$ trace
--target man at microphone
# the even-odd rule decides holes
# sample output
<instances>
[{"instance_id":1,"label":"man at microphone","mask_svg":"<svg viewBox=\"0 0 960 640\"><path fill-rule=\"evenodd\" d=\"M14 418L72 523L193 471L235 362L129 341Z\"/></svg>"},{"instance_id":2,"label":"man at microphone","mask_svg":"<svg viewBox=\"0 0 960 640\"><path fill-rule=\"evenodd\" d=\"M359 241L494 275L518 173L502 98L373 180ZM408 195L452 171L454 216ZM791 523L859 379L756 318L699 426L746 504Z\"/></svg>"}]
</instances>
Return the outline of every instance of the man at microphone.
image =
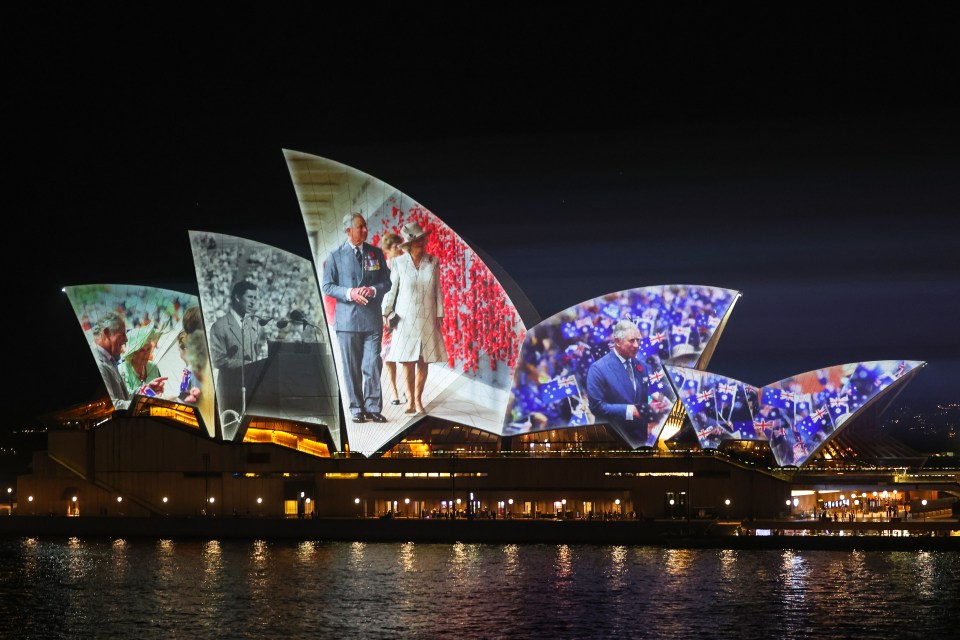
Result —
<instances>
[{"instance_id":1,"label":"man at microphone","mask_svg":"<svg viewBox=\"0 0 960 640\"><path fill-rule=\"evenodd\" d=\"M260 340L261 326L267 323L254 315L259 299L259 293L256 285L246 280L242 280L233 284L228 310L212 324L209 336L211 363L214 368L218 400L221 405L221 416L227 415L228 411L237 413L234 417L240 419L245 411L246 397L245 365L262 359Z\"/></svg>"}]
</instances>

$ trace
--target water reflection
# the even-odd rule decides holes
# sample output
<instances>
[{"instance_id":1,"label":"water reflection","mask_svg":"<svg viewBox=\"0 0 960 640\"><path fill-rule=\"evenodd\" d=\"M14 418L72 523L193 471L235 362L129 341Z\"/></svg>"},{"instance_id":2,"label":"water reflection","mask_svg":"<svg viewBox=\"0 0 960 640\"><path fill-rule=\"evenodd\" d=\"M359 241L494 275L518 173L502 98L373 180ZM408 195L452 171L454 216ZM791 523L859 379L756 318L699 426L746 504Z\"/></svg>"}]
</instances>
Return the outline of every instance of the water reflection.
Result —
<instances>
[{"instance_id":1,"label":"water reflection","mask_svg":"<svg viewBox=\"0 0 960 640\"><path fill-rule=\"evenodd\" d=\"M954 603L960 600L960 557L954 553L668 550L655 547L568 545L393 544L260 541L247 542L51 540L0 541L0 617L18 621L17 639L128 637L144 640L193 637L289 639L302 637L369 638L555 638L712 637L761 638L840 637L857 638L947 636L960 621Z\"/></svg>"}]
</instances>

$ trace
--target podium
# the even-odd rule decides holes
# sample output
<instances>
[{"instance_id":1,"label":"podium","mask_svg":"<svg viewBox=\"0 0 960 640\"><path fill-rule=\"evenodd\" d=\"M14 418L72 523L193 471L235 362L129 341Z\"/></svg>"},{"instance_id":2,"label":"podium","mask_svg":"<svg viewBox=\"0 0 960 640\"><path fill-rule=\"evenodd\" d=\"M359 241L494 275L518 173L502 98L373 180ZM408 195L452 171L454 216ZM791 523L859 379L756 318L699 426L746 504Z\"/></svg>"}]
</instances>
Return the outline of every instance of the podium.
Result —
<instances>
[{"instance_id":1,"label":"podium","mask_svg":"<svg viewBox=\"0 0 960 640\"><path fill-rule=\"evenodd\" d=\"M338 408L335 387L331 382L335 375L328 365L332 358L325 343L301 343L272 341L268 345L268 357L247 364L241 367L220 370L217 390L221 416L227 410L235 410L239 416L247 417L252 415L327 424L337 420ZM241 432L234 439L242 438Z\"/></svg>"}]
</instances>

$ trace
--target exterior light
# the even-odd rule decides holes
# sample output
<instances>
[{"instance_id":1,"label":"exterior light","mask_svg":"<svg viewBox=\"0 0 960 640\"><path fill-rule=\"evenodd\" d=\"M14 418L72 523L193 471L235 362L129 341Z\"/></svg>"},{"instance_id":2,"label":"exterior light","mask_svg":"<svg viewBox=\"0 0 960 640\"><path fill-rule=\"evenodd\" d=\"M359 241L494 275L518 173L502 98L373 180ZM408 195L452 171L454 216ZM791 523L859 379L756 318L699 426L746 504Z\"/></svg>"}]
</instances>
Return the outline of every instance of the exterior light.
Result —
<instances>
[{"instance_id":1,"label":"exterior light","mask_svg":"<svg viewBox=\"0 0 960 640\"><path fill-rule=\"evenodd\" d=\"M794 498L793 501L793 506L796 507L799 505L799 500L798 498Z\"/></svg>"},{"instance_id":2,"label":"exterior light","mask_svg":"<svg viewBox=\"0 0 960 640\"><path fill-rule=\"evenodd\" d=\"M162 499L163 504L168 502L168 497L164 496Z\"/></svg>"},{"instance_id":3,"label":"exterior light","mask_svg":"<svg viewBox=\"0 0 960 640\"><path fill-rule=\"evenodd\" d=\"M566 505L567 502L565 498L561 500L561 504L564 505Z\"/></svg>"},{"instance_id":4,"label":"exterior light","mask_svg":"<svg viewBox=\"0 0 960 640\"><path fill-rule=\"evenodd\" d=\"M117 498L117 502L119 503L122 502L123 499L122 496L118 496Z\"/></svg>"},{"instance_id":5,"label":"exterior light","mask_svg":"<svg viewBox=\"0 0 960 640\"><path fill-rule=\"evenodd\" d=\"M924 508L927 504L927 501L928 500L924 499L920 501L922 502L921 503Z\"/></svg>"},{"instance_id":6,"label":"exterior light","mask_svg":"<svg viewBox=\"0 0 960 640\"><path fill-rule=\"evenodd\" d=\"M7 492L9 494L11 494L13 490L11 487L8 487Z\"/></svg>"},{"instance_id":7,"label":"exterior light","mask_svg":"<svg viewBox=\"0 0 960 640\"><path fill-rule=\"evenodd\" d=\"M300 498L304 498L305 497L305 493L306 492L302 491L300 493Z\"/></svg>"},{"instance_id":8,"label":"exterior light","mask_svg":"<svg viewBox=\"0 0 960 640\"><path fill-rule=\"evenodd\" d=\"M729 506L731 502L729 498L727 499L725 499L724 502L725 506Z\"/></svg>"},{"instance_id":9,"label":"exterior light","mask_svg":"<svg viewBox=\"0 0 960 640\"><path fill-rule=\"evenodd\" d=\"M786 506L788 506L788 508L791 504L791 502L789 499L785 501Z\"/></svg>"},{"instance_id":10,"label":"exterior light","mask_svg":"<svg viewBox=\"0 0 960 640\"><path fill-rule=\"evenodd\" d=\"M209 503L212 504L215 502L215 498L214 497L210 497L209 499Z\"/></svg>"},{"instance_id":11,"label":"exterior light","mask_svg":"<svg viewBox=\"0 0 960 640\"><path fill-rule=\"evenodd\" d=\"M508 504L512 505L514 502L515 501L511 498L509 499L508 500Z\"/></svg>"},{"instance_id":12,"label":"exterior light","mask_svg":"<svg viewBox=\"0 0 960 640\"><path fill-rule=\"evenodd\" d=\"M312 501L311 500L309 497L305 499L305 503L308 504Z\"/></svg>"},{"instance_id":13,"label":"exterior light","mask_svg":"<svg viewBox=\"0 0 960 640\"><path fill-rule=\"evenodd\" d=\"M73 502L76 502L78 500L77 496L73 496L72 499Z\"/></svg>"},{"instance_id":14,"label":"exterior light","mask_svg":"<svg viewBox=\"0 0 960 640\"><path fill-rule=\"evenodd\" d=\"M262 504L263 499L261 498L263 497L258 497L256 500L257 504Z\"/></svg>"},{"instance_id":15,"label":"exterior light","mask_svg":"<svg viewBox=\"0 0 960 640\"><path fill-rule=\"evenodd\" d=\"M358 505L359 505L360 501L360 498L358 497L354 499L354 503Z\"/></svg>"},{"instance_id":16,"label":"exterior light","mask_svg":"<svg viewBox=\"0 0 960 640\"><path fill-rule=\"evenodd\" d=\"M404 503L408 505L410 501L410 499L409 498L405 498L404 501Z\"/></svg>"},{"instance_id":17,"label":"exterior light","mask_svg":"<svg viewBox=\"0 0 960 640\"><path fill-rule=\"evenodd\" d=\"M31 496L28 496L28 502L32 502L34 498L33 498L32 494Z\"/></svg>"},{"instance_id":18,"label":"exterior light","mask_svg":"<svg viewBox=\"0 0 960 640\"><path fill-rule=\"evenodd\" d=\"M615 499L614 503L619 506L621 503L620 499L618 498L616 499ZM672 504L672 501L671 502Z\"/></svg>"},{"instance_id":19,"label":"exterior light","mask_svg":"<svg viewBox=\"0 0 960 640\"><path fill-rule=\"evenodd\" d=\"M461 504L461 499L459 498L456 499L456 504L459 505Z\"/></svg>"}]
</instances>

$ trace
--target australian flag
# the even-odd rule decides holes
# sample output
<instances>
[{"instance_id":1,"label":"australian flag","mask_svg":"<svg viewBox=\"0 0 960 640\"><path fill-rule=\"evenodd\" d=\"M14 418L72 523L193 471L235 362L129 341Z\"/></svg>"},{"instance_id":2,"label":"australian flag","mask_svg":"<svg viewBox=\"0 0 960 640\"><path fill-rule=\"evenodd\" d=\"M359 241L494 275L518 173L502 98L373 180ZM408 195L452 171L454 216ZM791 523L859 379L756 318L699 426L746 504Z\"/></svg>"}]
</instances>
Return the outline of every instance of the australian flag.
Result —
<instances>
[{"instance_id":1,"label":"australian flag","mask_svg":"<svg viewBox=\"0 0 960 640\"><path fill-rule=\"evenodd\" d=\"M620 320L620 306L613 302L612 302L602 307L601 312L608 317L616 320Z\"/></svg>"},{"instance_id":2,"label":"australian flag","mask_svg":"<svg viewBox=\"0 0 960 640\"><path fill-rule=\"evenodd\" d=\"M661 368L654 373L648 376L648 390L651 392L662 392L665 390L666 384L665 378L667 373Z\"/></svg>"},{"instance_id":3,"label":"australian flag","mask_svg":"<svg viewBox=\"0 0 960 640\"><path fill-rule=\"evenodd\" d=\"M714 393L712 389L711 390L707 390L687 398L685 404L688 410L692 413L700 413L712 408L713 406Z\"/></svg>"},{"instance_id":4,"label":"australian flag","mask_svg":"<svg viewBox=\"0 0 960 640\"><path fill-rule=\"evenodd\" d=\"M737 385L733 383L720 382L717 386L717 389L720 401L724 403L732 402L736 396L737 389Z\"/></svg>"},{"instance_id":5,"label":"australian flag","mask_svg":"<svg viewBox=\"0 0 960 640\"><path fill-rule=\"evenodd\" d=\"M803 440L808 441L812 439L815 433L819 432L821 429L819 425L810 417L806 417L797 422L795 426L798 432L800 433Z\"/></svg>"},{"instance_id":6,"label":"australian flag","mask_svg":"<svg viewBox=\"0 0 960 640\"><path fill-rule=\"evenodd\" d=\"M831 414L836 417L844 415L849 412L849 398L845 395L839 395L828 398L828 402Z\"/></svg>"},{"instance_id":7,"label":"australian flag","mask_svg":"<svg viewBox=\"0 0 960 640\"><path fill-rule=\"evenodd\" d=\"M649 337L641 340L639 351L640 355L646 357L656 355L660 352L660 347L662 342L666 341L666 335L663 333L655 333Z\"/></svg>"},{"instance_id":8,"label":"australian flag","mask_svg":"<svg viewBox=\"0 0 960 640\"><path fill-rule=\"evenodd\" d=\"M789 410L794 410L795 397L791 392L774 387L763 387L761 400L762 404Z\"/></svg>"},{"instance_id":9,"label":"australian flag","mask_svg":"<svg viewBox=\"0 0 960 640\"><path fill-rule=\"evenodd\" d=\"M676 345L689 344L690 327L682 326L674 326L671 331L671 343L676 346Z\"/></svg>"},{"instance_id":10,"label":"australian flag","mask_svg":"<svg viewBox=\"0 0 960 640\"><path fill-rule=\"evenodd\" d=\"M654 329L654 325L652 320L644 318L637 318L635 321L642 335L651 335Z\"/></svg>"},{"instance_id":11,"label":"australian flag","mask_svg":"<svg viewBox=\"0 0 960 640\"><path fill-rule=\"evenodd\" d=\"M579 397L578 389L575 376L571 375L554 378L540 386L540 397L543 402L548 405L568 397Z\"/></svg>"}]
</instances>

